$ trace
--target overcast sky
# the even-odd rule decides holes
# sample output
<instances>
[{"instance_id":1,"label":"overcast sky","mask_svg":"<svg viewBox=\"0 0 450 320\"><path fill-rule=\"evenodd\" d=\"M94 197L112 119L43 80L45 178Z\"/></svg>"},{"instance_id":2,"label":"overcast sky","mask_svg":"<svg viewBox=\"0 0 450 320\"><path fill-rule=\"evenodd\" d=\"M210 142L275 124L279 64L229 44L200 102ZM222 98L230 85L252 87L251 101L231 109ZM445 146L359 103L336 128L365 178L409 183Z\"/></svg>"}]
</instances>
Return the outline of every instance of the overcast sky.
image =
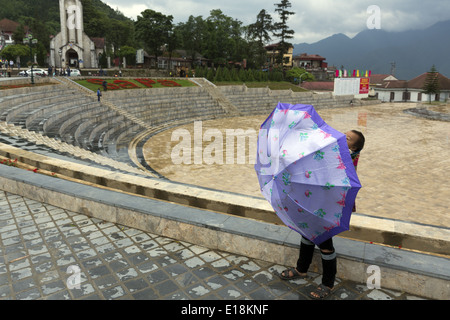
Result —
<instances>
[{"instance_id":1,"label":"overcast sky","mask_svg":"<svg viewBox=\"0 0 450 320\"><path fill-rule=\"evenodd\" d=\"M375 11L368 12L369 6L376 5L380 10L380 28L389 31L401 31L413 29L422 29L430 26L439 21L450 20L450 0L290 0L292 6L289 10L297 13L288 19L288 26L295 31L295 37L290 41L295 44L305 42L310 44L337 33L342 33L352 37L367 28L367 21L376 22L372 18ZM135 20L138 15L147 8L164 14L174 16L174 24L187 21L190 15L208 17L211 10L220 8L224 14L247 25L255 22L257 14L263 9L270 13L276 21L279 15L275 12L276 4L282 0L102 0L114 9L118 9L126 16Z\"/></svg>"}]
</instances>

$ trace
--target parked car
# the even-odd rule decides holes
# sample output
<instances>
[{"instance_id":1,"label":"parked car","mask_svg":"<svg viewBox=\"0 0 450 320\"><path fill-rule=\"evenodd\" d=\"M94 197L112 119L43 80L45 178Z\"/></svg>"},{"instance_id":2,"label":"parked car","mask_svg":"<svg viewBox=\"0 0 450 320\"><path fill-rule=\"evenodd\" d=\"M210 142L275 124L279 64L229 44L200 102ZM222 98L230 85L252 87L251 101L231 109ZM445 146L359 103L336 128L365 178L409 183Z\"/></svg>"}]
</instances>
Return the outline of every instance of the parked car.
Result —
<instances>
[{"instance_id":1,"label":"parked car","mask_svg":"<svg viewBox=\"0 0 450 320\"><path fill-rule=\"evenodd\" d=\"M48 76L48 71L47 71L43 69L37 68L33 68L33 75L36 76ZM29 69L25 71L21 71L19 74L19 76L31 76L31 69Z\"/></svg>"},{"instance_id":2,"label":"parked car","mask_svg":"<svg viewBox=\"0 0 450 320\"><path fill-rule=\"evenodd\" d=\"M81 76L81 72L79 70L75 69L71 69L70 72L70 76Z\"/></svg>"}]
</instances>

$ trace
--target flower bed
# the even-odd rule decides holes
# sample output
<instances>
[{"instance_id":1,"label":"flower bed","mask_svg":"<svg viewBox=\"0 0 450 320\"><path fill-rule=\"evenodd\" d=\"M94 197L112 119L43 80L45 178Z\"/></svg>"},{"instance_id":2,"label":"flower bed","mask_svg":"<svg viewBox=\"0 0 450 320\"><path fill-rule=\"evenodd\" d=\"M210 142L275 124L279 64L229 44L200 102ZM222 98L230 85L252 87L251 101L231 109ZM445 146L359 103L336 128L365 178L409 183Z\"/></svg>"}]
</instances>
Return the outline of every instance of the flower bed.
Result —
<instances>
[{"instance_id":1,"label":"flower bed","mask_svg":"<svg viewBox=\"0 0 450 320\"><path fill-rule=\"evenodd\" d=\"M193 86L192 82L185 80L175 80L161 79L155 80L148 78L120 79L111 79L93 78L89 79L76 81L80 84L87 87L92 90L96 91L99 87L104 88L105 84L107 90L137 89L142 88L181 87L186 86Z\"/></svg>"},{"instance_id":2,"label":"flower bed","mask_svg":"<svg viewBox=\"0 0 450 320\"><path fill-rule=\"evenodd\" d=\"M30 87L33 85L29 84L19 84L17 85L0 85L0 90L11 89L13 89L25 87Z\"/></svg>"},{"instance_id":3,"label":"flower bed","mask_svg":"<svg viewBox=\"0 0 450 320\"><path fill-rule=\"evenodd\" d=\"M0 90L13 89L29 87L34 87L50 85L54 84L55 83L47 82L42 82L33 84L29 83L29 79L27 82L26 77L25 79L21 81L19 80L12 80L12 82L16 82L16 84L8 84L0 85ZM7 81L5 82L9 82L11 81ZM24 82L22 83L19 82Z\"/></svg>"}]
</instances>

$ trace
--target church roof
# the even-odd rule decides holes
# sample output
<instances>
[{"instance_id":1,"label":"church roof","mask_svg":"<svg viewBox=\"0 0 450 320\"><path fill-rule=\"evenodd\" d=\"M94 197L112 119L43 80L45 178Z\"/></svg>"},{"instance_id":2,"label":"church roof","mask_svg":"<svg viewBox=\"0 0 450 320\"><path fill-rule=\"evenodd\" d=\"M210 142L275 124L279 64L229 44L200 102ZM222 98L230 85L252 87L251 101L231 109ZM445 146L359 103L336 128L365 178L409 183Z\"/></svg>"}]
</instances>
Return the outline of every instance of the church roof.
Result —
<instances>
[{"instance_id":1,"label":"church roof","mask_svg":"<svg viewBox=\"0 0 450 320\"><path fill-rule=\"evenodd\" d=\"M105 47L105 38L96 38L92 37L94 38L89 38L94 42L95 48L101 49L104 49Z\"/></svg>"}]
</instances>

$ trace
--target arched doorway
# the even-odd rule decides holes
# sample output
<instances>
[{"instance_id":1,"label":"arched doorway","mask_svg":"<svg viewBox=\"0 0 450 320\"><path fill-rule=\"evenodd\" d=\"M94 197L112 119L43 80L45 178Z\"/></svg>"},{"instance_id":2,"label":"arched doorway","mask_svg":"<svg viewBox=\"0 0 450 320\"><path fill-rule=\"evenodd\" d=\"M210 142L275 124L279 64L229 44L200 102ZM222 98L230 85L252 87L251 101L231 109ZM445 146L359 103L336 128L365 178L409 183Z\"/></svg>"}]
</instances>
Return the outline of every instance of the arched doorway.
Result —
<instances>
[{"instance_id":1,"label":"arched doorway","mask_svg":"<svg viewBox=\"0 0 450 320\"><path fill-rule=\"evenodd\" d=\"M78 64L79 58L78 53L73 49L69 49L66 54L66 56L67 60L66 60L68 65L72 68L78 68Z\"/></svg>"}]
</instances>

